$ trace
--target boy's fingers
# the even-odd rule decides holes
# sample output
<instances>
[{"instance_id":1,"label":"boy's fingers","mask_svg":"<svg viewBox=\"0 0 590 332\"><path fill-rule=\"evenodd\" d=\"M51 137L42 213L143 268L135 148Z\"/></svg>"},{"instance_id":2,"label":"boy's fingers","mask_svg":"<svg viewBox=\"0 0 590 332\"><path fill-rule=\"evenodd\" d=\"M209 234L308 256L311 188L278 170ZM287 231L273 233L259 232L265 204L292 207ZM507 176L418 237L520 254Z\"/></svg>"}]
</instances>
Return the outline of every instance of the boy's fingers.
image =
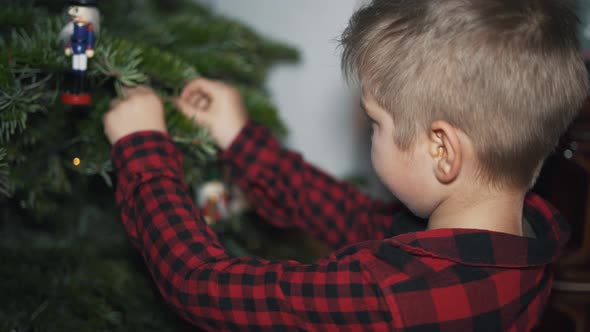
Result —
<instances>
[{"instance_id":1,"label":"boy's fingers","mask_svg":"<svg viewBox=\"0 0 590 332\"><path fill-rule=\"evenodd\" d=\"M186 99L190 97L190 95L196 92L200 92L205 95L212 95L215 91L219 89L219 84L214 81L202 78L200 78L192 81L187 84L184 88L180 96L182 99Z\"/></svg>"},{"instance_id":2,"label":"boy's fingers","mask_svg":"<svg viewBox=\"0 0 590 332\"><path fill-rule=\"evenodd\" d=\"M209 96L199 91L196 92L191 94L190 94L187 100L186 101L192 106L200 110L206 110L209 108L211 101Z\"/></svg>"},{"instance_id":3,"label":"boy's fingers","mask_svg":"<svg viewBox=\"0 0 590 332\"><path fill-rule=\"evenodd\" d=\"M144 94L150 94L155 92L149 87L144 85L137 85L139 86L127 87L123 87L122 90L127 98L133 95Z\"/></svg>"},{"instance_id":4,"label":"boy's fingers","mask_svg":"<svg viewBox=\"0 0 590 332\"><path fill-rule=\"evenodd\" d=\"M177 99L176 102L177 108L187 117L191 119L197 123L202 125L206 123L209 116L209 114L201 109L199 109L185 101L181 99Z\"/></svg>"},{"instance_id":5,"label":"boy's fingers","mask_svg":"<svg viewBox=\"0 0 590 332\"><path fill-rule=\"evenodd\" d=\"M140 85L135 88L134 93L143 94L153 94L155 93L153 89L151 87L144 85Z\"/></svg>"},{"instance_id":6,"label":"boy's fingers","mask_svg":"<svg viewBox=\"0 0 590 332\"><path fill-rule=\"evenodd\" d=\"M131 87L132 86L123 86L121 89L122 92L125 97L129 97L133 93L136 88L135 86Z\"/></svg>"},{"instance_id":7,"label":"boy's fingers","mask_svg":"<svg viewBox=\"0 0 590 332\"><path fill-rule=\"evenodd\" d=\"M116 98L118 99L114 99L110 102L109 109L115 109L123 100L120 98Z\"/></svg>"}]
</instances>

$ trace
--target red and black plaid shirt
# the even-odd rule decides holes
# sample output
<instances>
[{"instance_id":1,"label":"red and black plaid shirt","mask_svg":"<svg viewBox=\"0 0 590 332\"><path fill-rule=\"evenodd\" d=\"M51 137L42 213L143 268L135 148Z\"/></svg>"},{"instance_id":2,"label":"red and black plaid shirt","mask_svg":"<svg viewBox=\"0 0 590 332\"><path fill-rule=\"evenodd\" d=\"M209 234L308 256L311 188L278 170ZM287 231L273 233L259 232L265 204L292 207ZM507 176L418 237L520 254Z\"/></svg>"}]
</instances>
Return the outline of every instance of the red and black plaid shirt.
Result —
<instances>
[{"instance_id":1,"label":"red and black plaid shirt","mask_svg":"<svg viewBox=\"0 0 590 332\"><path fill-rule=\"evenodd\" d=\"M403 208L378 202L367 197L348 184L336 180L307 164L298 154L282 149L264 128L249 122L229 149L221 155L232 166L234 178L256 205L257 212L276 226L297 225L338 250L314 264L230 256L195 207L183 179L182 156L167 134L147 131L133 134L119 140L111 154L118 173L117 201L121 209L123 221L131 240L141 252L162 295L183 317L202 329L216 331L521 331L530 330L538 320L549 295L552 279L545 266L554 260L567 239L567 226L551 207L535 194L527 197L524 212L535 233L535 239L476 229L441 229L425 231L425 223L410 217Z\"/></svg>"}]
</instances>

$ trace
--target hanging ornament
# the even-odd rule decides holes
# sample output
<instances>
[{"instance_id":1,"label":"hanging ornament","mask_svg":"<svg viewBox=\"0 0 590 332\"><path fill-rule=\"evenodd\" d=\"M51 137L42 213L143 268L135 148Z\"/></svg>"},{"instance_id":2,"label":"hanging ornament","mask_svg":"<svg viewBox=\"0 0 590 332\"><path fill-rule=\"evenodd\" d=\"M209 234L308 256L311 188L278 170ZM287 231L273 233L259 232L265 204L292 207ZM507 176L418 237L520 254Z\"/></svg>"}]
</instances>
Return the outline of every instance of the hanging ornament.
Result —
<instances>
[{"instance_id":1,"label":"hanging ornament","mask_svg":"<svg viewBox=\"0 0 590 332\"><path fill-rule=\"evenodd\" d=\"M229 187L220 181L215 180L213 181L208 181L198 188L197 193L197 204L208 225L212 225L223 219L225 219L231 216L243 213L247 207L247 203L244 195L237 187L233 186Z\"/></svg>"},{"instance_id":2,"label":"hanging ornament","mask_svg":"<svg viewBox=\"0 0 590 332\"><path fill-rule=\"evenodd\" d=\"M229 217L229 204L230 200L229 193L225 185L219 181L209 181L202 185L197 192L197 202L203 216L208 225L211 225L222 219Z\"/></svg>"},{"instance_id":3,"label":"hanging ornament","mask_svg":"<svg viewBox=\"0 0 590 332\"><path fill-rule=\"evenodd\" d=\"M70 2L67 12L71 20L62 30L60 34L60 40L65 44L64 49L65 55L72 58L72 67L70 72L66 76L64 91L61 96L62 102L70 105L81 106L90 104L92 100L87 77L88 59L94 57L95 53L95 45L100 27L100 13L97 7L99 0L76 0Z\"/></svg>"}]
</instances>

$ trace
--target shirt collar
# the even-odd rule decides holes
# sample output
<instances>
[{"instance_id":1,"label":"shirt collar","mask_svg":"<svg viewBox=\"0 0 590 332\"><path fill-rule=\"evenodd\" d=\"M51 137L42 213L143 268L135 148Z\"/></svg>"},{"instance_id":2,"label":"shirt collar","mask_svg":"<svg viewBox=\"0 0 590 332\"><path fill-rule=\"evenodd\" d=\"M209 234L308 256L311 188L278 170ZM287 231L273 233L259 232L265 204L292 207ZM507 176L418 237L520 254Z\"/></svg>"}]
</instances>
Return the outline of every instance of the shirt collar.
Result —
<instances>
[{"instance_id":1,"label":"shirt collar","mask_svg":"<svg viewBox=\"0 0 590 332\"><path fill-rule=\"evenodd\" d=\"M428 256L442 258L466 265L513 268L517 268L546 265L556 260L569 238L569 227L565 220L552 206L537 195L532 193L526 196L524 207L524 217L530 224L535 233L535 238L530 238L485 230L469 229L447 229L425 230L406 233L389 238L386 242L405 251L409 251L416 255Z\"/></svg>"}]
</instances>

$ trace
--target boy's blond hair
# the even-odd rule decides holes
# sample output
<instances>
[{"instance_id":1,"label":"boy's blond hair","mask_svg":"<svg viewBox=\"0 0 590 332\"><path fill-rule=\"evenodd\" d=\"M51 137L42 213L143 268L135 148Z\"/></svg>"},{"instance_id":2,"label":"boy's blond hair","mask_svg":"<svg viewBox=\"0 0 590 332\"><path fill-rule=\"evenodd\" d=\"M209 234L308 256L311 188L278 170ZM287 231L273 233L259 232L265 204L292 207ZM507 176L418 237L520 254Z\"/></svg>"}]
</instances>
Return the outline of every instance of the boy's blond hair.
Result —
<instances>
[{"instance_id":1,"label":"boy's blond hair","mask_svg":"<svg viewBox=\"0 0 590 332\"><path fill-rule=\"evenodd\" d=\"M348 77L358 78L364 92L371 94L381 107L389 111L394 121L396 145L405 150L412 146L417 130L426 130L434 120L445 120L466 133L473 141L478 155L481 177L493 184L518 188L529 187L533 182L542 162L554 148L558 140L576 115L588 93L588 79L576 36L576 19L571 2L567 0L376 0L355 13L342 36L343 54L343 68Z\"/></svg>"}]
</instances>

